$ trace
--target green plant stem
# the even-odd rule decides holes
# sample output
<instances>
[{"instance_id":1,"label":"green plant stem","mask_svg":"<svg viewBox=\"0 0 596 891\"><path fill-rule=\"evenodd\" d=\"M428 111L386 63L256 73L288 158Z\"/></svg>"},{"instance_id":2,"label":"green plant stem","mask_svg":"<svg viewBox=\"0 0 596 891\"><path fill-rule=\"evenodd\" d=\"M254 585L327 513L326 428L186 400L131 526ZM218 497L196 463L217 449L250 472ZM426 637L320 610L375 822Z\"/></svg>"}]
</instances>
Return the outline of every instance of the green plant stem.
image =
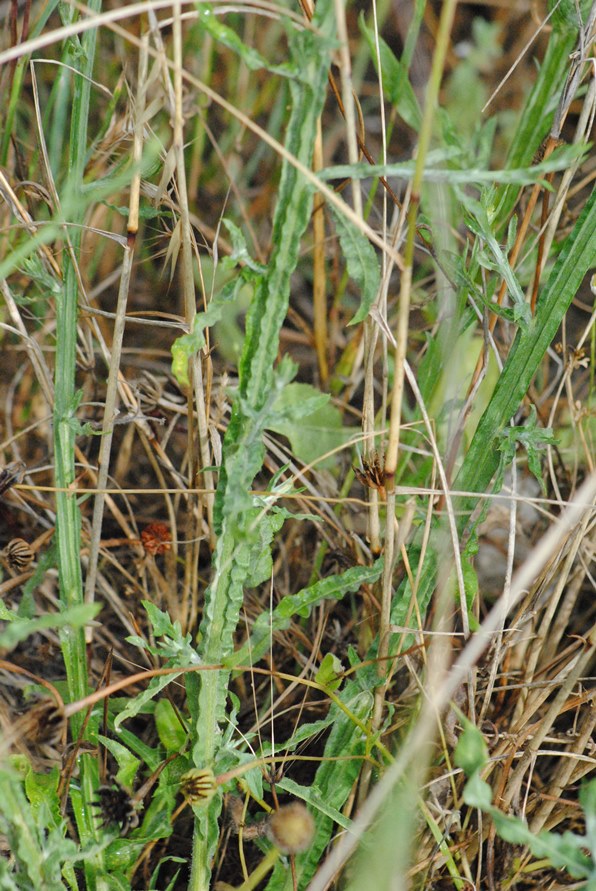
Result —
<instances>
[{"instance_id":1,"label":"green plant stem","mask_svg":"<svg viewBox=\"0 0 596 891\"><path fill-rule=\"evenodd\" d=\"M72 227L69 248L64 251L63 278L63 293L56 301L56 340L54 436L56 499L56 529L61 602L64 609L83 603L82 573L80 559L81 543L80 539L81 523L79 508L75 495L66 491L75 481L76 401L75 385L78 293L79 287L77 264L81 242L81 227L77 225ZM71 209L75 224L83 221L83 209L75 197L81 193L85 166L91 83L97 31L92 29L84 34L79 47L66 46L66 62L73 68L72 109L64 207ZM87 671L84 629L66 629L62 630L60 635L70 702L79 699L87 694ZM94 785L98 780L90 756L82 756L81 761L81 789L83 802L89 802L93 796ZM77 817L82 844L87 843L95 837L91 810L83 805ZM85 864L88 891L96 887L94 862L90 859ZM71 723L73 738L77 738L82 726L82 716L73 716ZM90 5L94 12L100 9L100 0L92 0Z\"/></svg>"},{"instance_id":2,"label":"green plant stem","mask_svg":"<svg viewBox=\"0 0 596 891\"><path fill-rule=\"evenodd\" d=\"M247 330L240 367L239 389L224 444L224 459L216 503L219 537L214 557L213 579L206 593L201 632L200 656L206 664L227 660L233 651L234 639L245 586L254 565L263 551L253 505L248 493L255 476L261 468L264 455L263 436L276 385L274 367L278 354L280 332L288 307L291 277L298 261L300 240L309 221L312 207L312 190L295 165L284 160L273 227L272 250L268 268L257 285L247 319ZM286 150L309 172L316 135L317 122L323 104L329 59L329 46L321 37L304 33L295 37L296 45L291 47L297 75L290 82L292 104L286 137ZM222 738L221 725L225 717L229 673L219 672L214 675L202 677L188 689L197 732L193 756L196 765L213 767ZM195 838L190 888L194 891L206 891L210 883L210 866L219 834L217 822L222 799L215 797L207 808L195 809ZM313 20L326 38L330 38L334 25L329 2L320 2Z\"/></svg>"}]
</instances>

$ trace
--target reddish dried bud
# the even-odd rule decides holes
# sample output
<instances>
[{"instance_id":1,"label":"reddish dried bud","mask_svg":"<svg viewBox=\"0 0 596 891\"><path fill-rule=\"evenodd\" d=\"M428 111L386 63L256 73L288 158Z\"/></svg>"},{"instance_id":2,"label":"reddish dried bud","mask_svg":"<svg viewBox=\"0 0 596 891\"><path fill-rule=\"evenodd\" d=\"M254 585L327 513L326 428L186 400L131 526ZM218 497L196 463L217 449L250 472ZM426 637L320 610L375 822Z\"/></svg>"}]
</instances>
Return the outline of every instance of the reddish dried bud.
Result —
<instances>
[{"instance_id":1,"label":"reddish dried bud","mask_svg":"<svg viewBox=\"0 0 596 891\"><path fill-rule=\"evenodd\" d=\"M164 523L155 521L148 525L141 533L141 538L143 546L146 552L153 555L165 553L171 549L171 535L169 527Z\"/></svg>"}]
</instances>

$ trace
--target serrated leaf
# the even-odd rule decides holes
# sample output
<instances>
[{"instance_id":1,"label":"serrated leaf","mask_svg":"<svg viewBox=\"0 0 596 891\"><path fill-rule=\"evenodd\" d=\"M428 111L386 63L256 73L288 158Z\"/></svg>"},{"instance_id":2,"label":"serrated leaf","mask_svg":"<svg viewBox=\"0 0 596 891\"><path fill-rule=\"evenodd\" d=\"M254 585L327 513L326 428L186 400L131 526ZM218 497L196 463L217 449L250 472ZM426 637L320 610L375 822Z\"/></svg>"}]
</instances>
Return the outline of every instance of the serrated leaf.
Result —
<instances>
[{"instance_id":1,"label":"serrated leaf","mask_svg":"<svg viewBox=\"0 0 596 891\"><path fill-rule=\"evenodd\" d=\"M521 426L508 426L500 435L498 447L502 454L502 458L494 487L498 490L502 486L505 469L514 461L517 445L521 445L525 449L528 463L528 468L540 484L543 494L546 494L546 485L542 473L541 454L549 445L553 445L556 441L552 429L538 427L536 409L533 403L530 408L530 415L525 425Z\"/></svg>"},{"instance_id":2,"label":"serrated leaf","mask_svg":"<svg viewBox=\"0 0 596 891\"><path fill-rule=\"evenodd\" d=\"M230 220L224 218L223 223L228 231L232 245L232 253L230 257L223 259L235 264L242 263L252 271L260 275L266 273L266 266L254 260L251 255L246 244L246 240L241 230Z\"/></svg>"},{"instance_id":3,"label":"serrated leaf","mask_svg":"<svg viewBox=\"0 0 596 891\"><path fill-rule=\"evenodd\" d=\"M271 615L265 612L261 613L254 623L249 643L243 645L235 654L229 664L233 665L246 664L251 660L255 662L259 660L268 647L270 634L275 631L288 629L293 616L308 617L313 606L327 599L341 599L345 594L355 592L364 584L372 584L380 578L383 568L383 561L381 557L372 567L355 566L338 575L331 576L316 582L293 595L286 595L277 606Z\"/></svg>"},{"instance_id":4,"label":"serrated leaf","mask_svg":"<svg viewBox=\"0 0 596 891\"><path fill-rule=\"evenodd\" d=\"M363 321L367 316L378 294L380 285L380 272L379 261L375 251L368 239L351 220L349 220L332 205L329 206L338 232L341 248L346 261L348 273L359 289L361 302L358 310L349 324L354 325Z\"/></svg>"},{"instance_id":5,"label":"serrated leaf","mask_svg":"<svg viewBox=\"0 0 596 891\"><path fill-rule=\"evenodd\" d=\"M272 508L266 510L259 508L247 516L247 522L253 522L256 527L257 537L251 549L252 557L245 583L247 587L256 587L263 582L271 578L273 567L271 545L275 535L282 527L286 518L284 513Z\"/></svg>"},{"instance_id":6,"label":"serrated leaf","mask_svg":"<svg viewBox=\"0 0 596 891\"><path fill-rule=\"evenodd\" d=\"M226 434L213 520L218 536L213 562L212 580L206 592L200 632L200 655L207 664L230 659L246 586L254 559L255 536L246 529L245 516L253 507L249 492L264 460L263 436L275 391L275 374L281 329L288 310L291 280L299 258L302 237L311 217L313 188L293 164L283 160L271 239L272 248L266 272L258 280L246 319L246 330L239 370L239 385ZM331 0L318 0L310 29L292 30L289 39L291 60L300 79L289 79L290 113L284 147L304 166L311 167L318 122L324 102L331 47L335 42L335 20ZM214 764L222 740L228 690L229 672L220 671L187 680L195 740L191 756L197 767ZM193 875L197 887L210 887L212 863L218 841L222 795L217 793L204 808L194 808L195 820Z\"/></svg>"}]
</instances>

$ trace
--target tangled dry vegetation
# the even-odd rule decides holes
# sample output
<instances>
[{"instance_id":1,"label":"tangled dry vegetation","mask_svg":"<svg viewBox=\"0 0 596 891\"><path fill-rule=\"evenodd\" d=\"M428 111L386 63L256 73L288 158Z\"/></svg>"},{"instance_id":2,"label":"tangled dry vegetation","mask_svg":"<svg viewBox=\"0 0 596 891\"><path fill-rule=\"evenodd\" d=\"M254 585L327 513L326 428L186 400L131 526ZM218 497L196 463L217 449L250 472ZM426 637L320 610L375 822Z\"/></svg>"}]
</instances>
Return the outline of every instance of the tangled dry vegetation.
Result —
<instances>
[{"instance_id":1,"label":"tangled dry vegetation","mask_svg":"<svg viewBox=\"0 0 596 891\"><path fill-rule=\"evenodd\" d=\"M478 763L499 811L525 819L530 832L583 835L596 818L596 804L579 806L580 784L594 771L594 407L594 238L581 233L593 214L594 155L585 149L594 121L594 4L582 4L583 27L552 17L543 2L458 4L446 44L429 164L448 172L425 183L408 263L408 215L418 200L409 174L356 180L356 163L411 160L423 126L425 91L441 42L441 2L401 3L339 13L328 33L323 4L280 7L263 2L240 6L144 5L143 10L17 1L3 4L0 157L1 393L0 460L2 799L2 888L171 888L241 887L270 858L259 887L440 888L583 888L586 879L500 830L489 810L464 799L466 746L453 756L469 720L487 747ZM271 811L302 799L309 808L305 843L280 844ZM546 317L544 294L556 292L551 270L575 249L578 281L564 308ZM320 112L307 92L314 51L303 35L323 34L318 52L334 61L319 79ZM564 158L524 183L469 174L545 163ZM324 179L331 192L314 194L287 154L312 170L349 165ZM507 376L518 328L531 370ZM388 467L402 386L398 461ZM494 399L499 379L514 403ZM380 108L379 53L387 102ZM39 852L54 851L54 876ZM372 276L375 292L358 315ZM354 212L346 222L333 198ZM492 408L503 416L487 433ZM100 11L100 22L77 28Z\"/></svg>"}]
</instances>

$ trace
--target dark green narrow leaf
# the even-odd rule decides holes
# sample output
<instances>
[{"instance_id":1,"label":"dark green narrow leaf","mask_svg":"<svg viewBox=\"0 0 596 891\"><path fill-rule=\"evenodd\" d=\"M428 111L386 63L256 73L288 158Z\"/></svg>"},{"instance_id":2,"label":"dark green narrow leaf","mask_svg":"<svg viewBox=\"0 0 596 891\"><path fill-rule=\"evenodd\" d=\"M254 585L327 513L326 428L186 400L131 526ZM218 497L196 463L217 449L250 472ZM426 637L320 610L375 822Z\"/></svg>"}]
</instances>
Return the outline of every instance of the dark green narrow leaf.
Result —
<instances>
[{"instance_id":1,"label":"dark green narrow leaf","mask_svg":"<svg viewBox=\"0 0 596 891\"><path fill-rule=\"evenodd\" d=\"M506 168L520 168L530 165L543 140L547 136L552 123L557 101L564 84L569 62L568 58L577 38L572 32L560 33L552 30L546 53L538 72L537 78L522 112L507 159ZM496 204L498 208L497 218L506 225L518 195L518 187L514 185L504 185L500 191Z\"/></svg>"},{"instance_id":2,"label":"dark green narrow leaf","mask_svg":"<svg viewBox=\"0 0 596 891\"><path fill-rule=\"evenodd\" d=\"M457 490L479 492L487 489L499 463L499 436L517 410L583 279L596 260L596 190L594 190L566 241L538 301L537 311L526 331L519 331L501 374L490 402L481 419L454 485ZM476 499L461 500L458 509L473 510Z\"/></svg>"},{"instance_id":3,"label":"dark green narrow leaf","mask_svg":"<svg viewBox=\"0 0 596 891\"><path fill-rule=\"evenodd\" d=\"M296 66L287 64L279 65L273 65L253 47L244 42L237 32L223 23L215 13L211 4L198 4L196 11L203 28L217 41L237 54L243 61L249 70L256 70L263 69L285 77L296 75Z\"/></svg>"}]
</instances>

